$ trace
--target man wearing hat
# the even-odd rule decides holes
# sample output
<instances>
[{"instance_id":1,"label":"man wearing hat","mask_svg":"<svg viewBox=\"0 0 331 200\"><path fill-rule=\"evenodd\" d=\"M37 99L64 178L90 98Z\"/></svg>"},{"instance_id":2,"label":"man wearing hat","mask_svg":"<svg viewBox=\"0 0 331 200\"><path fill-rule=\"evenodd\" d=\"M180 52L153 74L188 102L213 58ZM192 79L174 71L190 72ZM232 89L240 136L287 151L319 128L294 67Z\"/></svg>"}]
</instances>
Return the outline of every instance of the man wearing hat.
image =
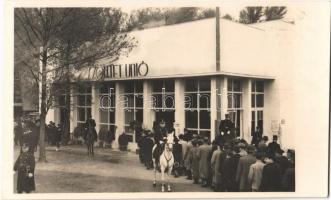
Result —
<instances>
[{"instance_id":1,"label":"man wearing hat","mask_svg":"<svg viewBox=\"0 0 331 200\"><path fill-rule=\"evenodd\" d=\"M154 144L154 142L152 138L153 138L152 133L151 135L150 131L146 131L146 136L144 144L145 145L143 154L144 154L144 159L146 168L149 169L153 167L152 164L152 151Z\"/></svg>"},{"instance_id":2,"label":"man wearing hat","mask_svg":"<svg viewBox=\"0 0 331 200\"><path fill-rule=\"evenodd\" d=\"M248 177L250 166L256 162L256 159L254 155L255 150L254 146L250 145L248 145L247 148L247 155L240 158L239 161L237 169L236 178L236 180L239 184L239 191L247 191L245 192L251 191L251 187L248 181Z\"/></svg>"},{"instance_id":3,"label":"man wearing hat","mask_svg":"<svg viewBox=\"0 0 331 200\"><path fill-rule=\"evenodd\" d=\"M278 137L277 135L273 135L273 140L270 144L269 142L268 148L268 152L272 154L276 154L274 153L280 149L280 145L277 143Z\"/></svg>"},{"instance_id":4,"label":"man wearing hat","mask_svg":"<svg viewBox=\"0 0 331 200\"><path fill-rule=\"evenodd\" d=\"M202 187L206 187L211 183L208 183L208 179L210 175L210 162L208 162L208 157L210 150L211 152L211 146L207 143L209 142L209 138L208 137L204 137L202 141L203 141L202 145L198 148L199 169L199 171Z\"/></svg>"}]
</instances>

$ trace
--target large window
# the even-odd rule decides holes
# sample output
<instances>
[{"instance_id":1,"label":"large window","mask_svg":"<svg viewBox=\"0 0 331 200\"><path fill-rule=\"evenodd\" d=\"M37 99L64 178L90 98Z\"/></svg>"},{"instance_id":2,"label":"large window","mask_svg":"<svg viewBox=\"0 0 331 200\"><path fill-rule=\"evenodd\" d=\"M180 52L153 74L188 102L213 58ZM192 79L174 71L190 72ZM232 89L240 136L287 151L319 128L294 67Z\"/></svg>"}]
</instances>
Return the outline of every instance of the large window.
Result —
<instances>
[{"instance_id":1,"label":"large window","mask_svg":"<svg viewBox=\"0 0 331 200\"><path fill-rule=\"evenodd\" d=\"M135 132L134 128L134 124L142 124L143 122L143 82L141 81L125 81L124 84L124 101L125 123L125 130L126 134L130 136L130 138L129 136L131 142L136 142L137 138L136 139L137 134Z\"/></svg>"},{"instance_id":2,"label":"large window","mask_svg":"<svg viewBox=\"0 0 331 200\"><path fill-rule=\"evenodd\" d=\"M115 133L115 107L116 103L115 88L115 84L114 82L110 82L108 83L104 83L100 84L99 89L99 115L100 123L99 121L100 129L105 128L106 130L110 130L113 133Z\"/></svg>"},{"instance_id":3,"label":"large window","mask_svg":"<svg viewBox=\"0 0 331 200\"><path fill-rule=\"evenodd\" d=\"M91 103L92 99L91 92L91 86L87 84L77 85L77 125L79 125L85 123L88 118L91 118Z\"/></svg>"},{"instance_id":4,"label":"large window","mask_svg":"<svg viewBox=\"0 0 331 200\"><path fill-rule=\"evenodd\" d=\"M159 122L162 119L164 119L168 128L172 128L173 126L174 119L175 105L175 97L174 93L175 87L174 80L166 79L164 80L156 80L152 81L152 88L153 86L151 103L152 101L151 109L155 111L155 115L156 117L155 121Z\"/></svg>"},{"instance_id":5,"label":"large window","mask_svg":"<svg viewBox=\"0 0 331 200\"><path fill-rule=\"evenodd\" d=\"M210 99L211 95L210 90L210 79L189 79L185 81L185 127L193 133L204 135L210 137L210 128L211 124L210 109Z\"/></svg>"},{"instance_id":6,"label":"large window","mask_svg":"<svg viewBox=\"0 0 331 200\"><path fill-rule=\"evenodd\" d=\"M241 80L237 79L228 79L227 85L228 87L228 112L232 121L235 125L235 132L236 136L240 136L242 124L242 85Z\"/></svg>"},{"instance_id":7,"label":"large window","mask_svg":"<svg viewBox=\"0 0 331 200\"><path fill-rule=\"evenodd\" d=\"M263 118L264 98L264 81L254 80L252 82L252 86L251 91L252 89L251 99L252 111L252 115L251 130L252 132L256 131L256 127L259 127L262 132L263 130Z\"/></svg>"}]
</instances>

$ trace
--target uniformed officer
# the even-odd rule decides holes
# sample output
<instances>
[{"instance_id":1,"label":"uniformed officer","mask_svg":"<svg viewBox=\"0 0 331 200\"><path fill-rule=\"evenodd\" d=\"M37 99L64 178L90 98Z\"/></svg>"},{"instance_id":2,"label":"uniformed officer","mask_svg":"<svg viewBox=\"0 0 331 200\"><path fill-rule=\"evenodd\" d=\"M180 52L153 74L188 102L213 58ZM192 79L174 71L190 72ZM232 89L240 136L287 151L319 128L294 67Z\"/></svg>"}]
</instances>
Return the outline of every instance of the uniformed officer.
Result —
<instances>
[{"instance_id":1,"label":"uniformed officer","mask_svg":"<svg viewBox=\"0 0 331 200\"><path fill-rule=\"evenodd\" d=\"M226 119L221 121L219 128L220 136L218 137L219 141L218 142L222 144L223 144L230 141L235 137L234 134L234 123L231 121L230 116L231 115L227 114L225 115Z\"/></svg>"}]
</instances>

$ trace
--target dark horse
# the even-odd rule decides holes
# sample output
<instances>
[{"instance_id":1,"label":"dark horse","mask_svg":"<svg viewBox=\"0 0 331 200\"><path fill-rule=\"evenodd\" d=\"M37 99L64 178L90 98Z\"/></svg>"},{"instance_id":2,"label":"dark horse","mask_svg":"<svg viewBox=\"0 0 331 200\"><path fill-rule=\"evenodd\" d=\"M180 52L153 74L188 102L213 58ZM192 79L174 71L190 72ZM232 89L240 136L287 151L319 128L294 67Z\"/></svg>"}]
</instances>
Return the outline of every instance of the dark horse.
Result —
<instances>
[{"instance_id":1,"label":"dark horse","mask_svg":"<svg viewBox=\"0 0 331 200\"><path fill-rule=\"evenodd\" d=\"M85 124L85 135L84 139L87 146L87 152L88 156L94 156L94 142L98 141L97 140L97 133L95 129L95 125L96 125L94 120L92 119L88 119Z\"/></svg>"}]
</instances>

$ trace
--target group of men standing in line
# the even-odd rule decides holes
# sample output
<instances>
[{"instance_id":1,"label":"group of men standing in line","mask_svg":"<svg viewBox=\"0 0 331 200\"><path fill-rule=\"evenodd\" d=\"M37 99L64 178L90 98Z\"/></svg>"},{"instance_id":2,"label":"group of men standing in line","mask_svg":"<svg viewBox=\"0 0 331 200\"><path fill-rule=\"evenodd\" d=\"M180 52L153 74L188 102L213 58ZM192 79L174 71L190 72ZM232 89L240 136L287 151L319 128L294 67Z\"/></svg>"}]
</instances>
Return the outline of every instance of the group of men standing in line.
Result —
<instances>
[{"instance_id":1,"label":"group of men standing in line","mask_svg":"<svg viewBox=\"0 0 331 200\"><path fill-rule=\"evenodd\" d=\"M220 130L221 134L210 144L208 137L190 133L187 129L184 129L184 133L175 138L173 146L173 154L175 162L172 173L175 177L184 176L195 184L201 184L202 187L210 187L215 191L222 192L227 191L231 192L246 191L295 191L295 154L294 150L288 150L286 156L278 143L278 137L274 134L272 142L268 143L268 136L254 135L250 145L243 139L235 138L230 131L226 132L227 128L221 127ZM162 125L157 127L152 131L144 131L138 143L139 149L139 160L145 165L147 169L153 168L152 157L152 151L154 144L158 144L161 139L163 132L170 132ZM227 122L223 122L222 126L227 125L232 126Z\"/></svg>"}]
</instances>

